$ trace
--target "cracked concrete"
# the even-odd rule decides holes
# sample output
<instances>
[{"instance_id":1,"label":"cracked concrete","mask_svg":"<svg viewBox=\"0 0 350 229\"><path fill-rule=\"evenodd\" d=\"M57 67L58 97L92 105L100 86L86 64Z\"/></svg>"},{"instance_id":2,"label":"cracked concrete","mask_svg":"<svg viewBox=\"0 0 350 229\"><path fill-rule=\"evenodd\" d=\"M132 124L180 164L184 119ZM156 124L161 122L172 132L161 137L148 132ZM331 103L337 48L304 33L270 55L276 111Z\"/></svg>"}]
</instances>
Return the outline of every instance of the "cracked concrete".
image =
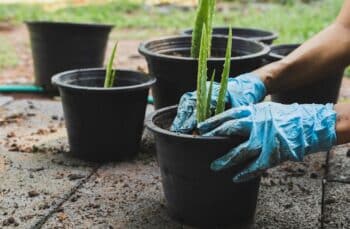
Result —
<instances>
[{"instance_id":1,"label":"cracked concrete","mask_svg":"<svg viewBox=\"0 0 350 229\"><path fill-rule=\"evenodd\" d=\"M1 107L0 122L1 126L0 141L4 149L0 150L0 227L33 228L180 228L189 228L170 219L166 212L166 204L163 196L159 171L155 157L154 140L149 132L145 131L142 142L141 153L133 161L100 165L84 162L70 157L60 103L56 101L39 101L15 100ZM303 163L286 163L267 172L262 179L258 201L254 228L321 228L323 223L324 228L349 228L349 183L349 160L346 156L348 145L335 148L328 158L328 165L326 165L326 153L320 153L308 156ZM20 146L24 144L30 148L18 147L16 152L13 147L14 142ZM324 186L324 190L322 183L325 178L329 181ZM147 113L154 109L149 105ZM53 132L48 126L53 126Z\"/></svg>"}]
</instances>

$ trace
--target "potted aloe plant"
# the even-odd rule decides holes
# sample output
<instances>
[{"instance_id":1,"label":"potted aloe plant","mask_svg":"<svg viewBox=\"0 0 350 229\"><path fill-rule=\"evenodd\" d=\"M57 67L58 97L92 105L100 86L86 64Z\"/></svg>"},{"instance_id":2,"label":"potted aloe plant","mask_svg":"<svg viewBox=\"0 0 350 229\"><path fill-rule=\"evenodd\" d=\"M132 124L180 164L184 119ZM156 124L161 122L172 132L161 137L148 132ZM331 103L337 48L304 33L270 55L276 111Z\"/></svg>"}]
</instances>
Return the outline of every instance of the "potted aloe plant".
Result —
<instances>
[{"instance_id":1,"label":"potted aloe plant","mask_svg":"<svg viewBox=\"0 0 350 229\"><path fill-rule=\"evenodd\" d=\"M29 31L31 44L32 53L34 64L35 80L35 84L42 87L49 92L57 92L57 88L53 87L51 83L51 78L54 74L65 71L74 69L102 67L103 65L105 52L109 34L113 26L104 24L86 24L59 22L42 21L28 21L26 24Z\"/></svg>"},{"instance_id":2,"label":"potted aloe plant","mask_svg":"<svg viewBox=\"0 0 350 229\"><path fill-rule=\"evenodd\" d=\"M108 161L129 159L136 155L139 149L139 145L143 128L145 112L149 87L155 83L155 79L144 74L138 72L126 70L113 70L113 62L116 51L117 45L115 46L108 64L107 69L99 68L72 70L57 74L51 79L54 85L58 86L62 101L71 154L80 158L93 161Z\"/></svg>"},{"instance_id":3,"label":"potted aloe plant","mask_svg":"<svg viewBox=\"0 0 350 229\"><path fill-rule=\"evenodd\" d=\"M186 92L195 90L196 86L196 77L198 69L198 59L200 40L203 24L207 27L210 56L207 63L209 75L211 75L216 68L214 80L219 82L223 70L226 42L227 44L227 37L219 36L212 36L212 21L215 9L215 0L200 0L196 16L193 36L189 35L177 36L155 39L141 43L139 47L139 52L144 55L147 61L150 74L156 78L157 82L152 90L155 101L155 105L156 109L176 104L178 103L181 96ZM262 44L242 38L233 37L233 49L231 59L231 64L230 75L234 76L254 70L263 64L263 57L268 54L270 48Z\"/></svg>"},{"instance_id":4,"label":"potted aloe plant","mask_svg":"<svg viewBox=\"0 0 350 229\"><path fill-rule=\"evenodd\" d=\"M234 168L216 173L210 169L210 163L220 157L234 146L244 141L241 137L230 138L226 137L205 137L195 134L181 134L170 131L170 127L177 113L177 106L170 106L156 111L147 118L146 125L155 135L158 160L161 172L162 183L168 210L171 217L183 223L201 228L213 228L230 226L247 228L253 223L260 181L260 177L244 183L232 183L232 177L240 168ZM221 84L216 108L214 109L208 105L211 95L213 76L209 88L206 84L208 74L207 62L209 46L208 38L203 28L201 42L197 80L197 122L203 121L212 115L224 111L225 107L224 96L226 92L230 66L232 38L227 40L227 45L225 61L222 73Z\"/></svg>"},{"instance_id":5,"label":"potted aloe plant","mask_svg":"<svg viewBox=\"0 0 350 229\"><path fill-rule=\"evenodd\" d=\"M328 73L324 77L320 76L323 80L320 81L311 85L307 85L303 87L278 93L271 95L272 101L286 104L295 103L293 102L302 103L312 103L321 104L332 103L336 103L338 99L340 88L342 80L344 74L344 70ZM271 51L267 57L267 63L269 63L280 60L286 56L300 46L300 44L282 44L280 45L272 46Z\"/></svg>"},{"instance_id":6,"label":"potted aloe plant","mask_svg":"<svg viewBox=\"0 0 350 229\"><path fill-rule=\"evenodd\" d=\"M260 42L265 43L263 44L271 45L275 39L276 40L278 38L278 34L275 32L270 31L261 29L253 28L238 27L234 27L230 29L232 30L231 31L235 36L245 38L249 40ZM214 27L213 30L213 35L224 36L228 36L229 32L229 27L221 26L223 27ZM183 31L182 30L181 34L186 35L192 35L193 31L193 29L187 29Z\"/></svg>"}]
</instances>

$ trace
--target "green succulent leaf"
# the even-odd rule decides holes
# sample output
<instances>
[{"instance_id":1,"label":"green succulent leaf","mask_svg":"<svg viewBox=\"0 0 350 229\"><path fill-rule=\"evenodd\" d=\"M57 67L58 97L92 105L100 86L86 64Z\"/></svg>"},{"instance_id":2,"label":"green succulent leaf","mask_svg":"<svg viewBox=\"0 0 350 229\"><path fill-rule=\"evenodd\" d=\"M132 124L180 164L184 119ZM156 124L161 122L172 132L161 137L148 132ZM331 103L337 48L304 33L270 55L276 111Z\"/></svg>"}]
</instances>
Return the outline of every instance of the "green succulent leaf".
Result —
<instances>
[{"instance_id":1,"label":"green succulent leaf","mask_svg":"<svg viewBox=\"0 0 350 229\"><path fill-rule=\"evenodd\" d=\"M206 90L207 72L208 47L208 38L206 33L206 29L207 28L203 27L201 39L201 43L200 48L198 65L197 82L197 102L196 106L197 112L197 119L198 123L204 121L206 118L206 110L207 94Z\"/></svg>"},{"instance_id":2,"label":"green succulent leaf","mask_svg":"<svg viewBox=\"0 0 350 229\"><path fill-rule=\"evenodd\" d=\"M231 61L232 45L232 30L230 25L229 30L229 35L228 37L226 50L224 67L223 70L221 78L220 89L215 112L216 115L222 113L225 109L225 99L227 91L227 88L230 70Z\"/></svg>"},{"instance_id":3,"label":"green succulent leaf","mask_svg":"<svg viewBox=\"0 0 350 229\"><path fill-rule=\"evenodd\" d=\"M118 43L115 44L108 62L108 65L107 65L105 78L104 87L107 88L113 87L116 76L116 72L117 71L113 70L113 64L115 57L117 49L117 47Z\"/></svg>"},{"instance_id":4,"label":"green succulent leaf","mask_svg":"<svg viewBox=\"0 0 350 229\"><path fill-rule=\"evenodd\" d=\"M204 27L206 27L206 33L208 37L209 44L208 53L210 57L210 53L212 28L213 15L215 10L215 0L200 0L199 3L197 10L194 26L192 35L191 56L191 57L196 58L200 57L199 56L202 32Z\"/></svg>"}]
</instances>

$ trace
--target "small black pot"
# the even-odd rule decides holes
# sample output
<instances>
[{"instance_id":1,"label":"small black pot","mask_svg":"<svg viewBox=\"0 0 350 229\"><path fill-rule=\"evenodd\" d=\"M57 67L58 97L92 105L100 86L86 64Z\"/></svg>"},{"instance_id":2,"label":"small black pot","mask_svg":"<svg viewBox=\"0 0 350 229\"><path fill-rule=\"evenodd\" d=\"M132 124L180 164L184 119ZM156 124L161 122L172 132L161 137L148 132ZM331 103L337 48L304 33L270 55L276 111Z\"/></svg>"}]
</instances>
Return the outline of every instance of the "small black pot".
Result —
<instances>
[{"instance_id":1,"label":"small black pot","mask_svg":"<svg viewBox=\"0 0 350 229\"><path fill-rule=\"evenodd\" d=\"M311 85L304 86L300 88L272 95L272 101L285 104L290 104L295 102L303 104L308 103L324 104L329 103L336 103L338 99L341 84L344 73L344 70L333 73L324 77L320 76L321 80ZM286 56L300 46L300 44L287 44L285 45L279 45L271 47L271 51L267 58L267 62L269 63L280 60Z\"/></svg>"},{"instance_id":2,"label":"small black pot","mask_svg":"<svg viewBox=\"0 0 350 229\"><path fill-rule=\"evenodd\" d=\"M51 86L51 78L54 74L68 70L84 68L102 67L103 65L105 52L109 34L113 26L109 25L93 24L83 24L37 21L32 21L30 22L26 22L30 35L35 75L35 84L42 87L47 91L57 91L57 88Z\"/></svg>"},{"instance_id":3,"label":"small black pot","mask_svg":"<svg viewBox=\"0 0 350 229\"><path fill-rule=\"evenodd\" d=\"M271 45L275 39L276 40L278 38L278 34L277 33L265 30L258 29L252 28L242 28L234 27L233 29L232 27L232 32L233 36L244 38L248 39L253 41L262 42L268 45ZM219 35L228 36L229 27L214 27L213 30L213 35ZM192 35L192 33L193 29L189 29L182 31L181 35Z\"/></svg>"},{"instance_id":4,"label":"small black pot","mask_svg":"<svg viewBox=\"0 0 350 229\"><path fill-rule=\"evenodd\" d=\"M156 109L177 104L184 93L195 90L196 88L198 65L198 60L190 57L191 40L191 36L177 36L175 37L165 38L142 43L139 48L139 52L146 57L150 74L157 78L157 82L152 91L155 99L155 105ZM243 73L249 72L261 66L264 58L269 52L269 47L257 42L251 41L241 38L233 38L233 49L231 61L231 68L230 72L231 76L236 76ZM213 36L212 43L212 55L215 56L208 59L208 75L211 75L214 69L216 73L215 80L220 81L223 69L224 59L227 41L226 37L217 37Z\"/></svg>"},{"instance_id":5,"label":"small black pot","mask_svg":"<svg viewBox=\"0 0 350 229\"><path fill-rule=\"evenodd\" d=\"M120 70L115 74L117 75L115 87L111 88L103 88L103 85L105 73L105 69L85 69L68 71L56 75L51 79L54 85L58 86L62 101L71 153L75 156L86 160L97 161L111 161L129 159L136 155L139 149L139 145L143 129L144 119L148 93L150 86L155 83L155 79L151 78L146 75L132 71Z\"/></svg>"},{"instance_id":6,"label":"small black pot","mask_svg":"<svg viewBox=\"0 0 350 229\"><path fill-rule=\"evenodd\" d=\"M146 126L154 133L156 141L157 156L161 172L162 182L164 192L168 211L171 217L183 223L201 228L212 228L228 226L239 226L246 228L253 223L254 218L260 181L260 177L245 183L235 184L232 180L233 176L237 173L239 168L235 168L217 172L210 170L210 163L216 159L222 156L235 146L242 142L245 139L237 138L213 137L206 137L187 135L174 133L168 130L176 114L177 110L176 106L161 109L148 116L146 122Z\"/></svg>"}]
</instances>

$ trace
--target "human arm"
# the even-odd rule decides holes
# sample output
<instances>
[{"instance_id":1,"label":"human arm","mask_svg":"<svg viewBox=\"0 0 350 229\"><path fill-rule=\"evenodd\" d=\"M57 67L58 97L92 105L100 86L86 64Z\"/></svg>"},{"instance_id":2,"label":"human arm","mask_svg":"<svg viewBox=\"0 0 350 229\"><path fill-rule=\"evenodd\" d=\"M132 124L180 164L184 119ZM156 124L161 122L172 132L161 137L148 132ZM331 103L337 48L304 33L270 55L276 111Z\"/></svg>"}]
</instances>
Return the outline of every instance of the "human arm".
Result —
<instances>
[{"instance_id":1,"label":"human arm","mask_svg":"<svg viewBox=\"0 0 350 229\"><path fill-rule=\"evenodd\" d=\"M321 80L320 77L328 75L343 69L350 64L350 0L345 0L341 11L338 17L332 24L315 36L306 42L297 49L283 59L260 68L253 72L261 77L260 78L264 83L268 94L270 94L296 88L302 86Z\"/></svg>"}]
</instances>

